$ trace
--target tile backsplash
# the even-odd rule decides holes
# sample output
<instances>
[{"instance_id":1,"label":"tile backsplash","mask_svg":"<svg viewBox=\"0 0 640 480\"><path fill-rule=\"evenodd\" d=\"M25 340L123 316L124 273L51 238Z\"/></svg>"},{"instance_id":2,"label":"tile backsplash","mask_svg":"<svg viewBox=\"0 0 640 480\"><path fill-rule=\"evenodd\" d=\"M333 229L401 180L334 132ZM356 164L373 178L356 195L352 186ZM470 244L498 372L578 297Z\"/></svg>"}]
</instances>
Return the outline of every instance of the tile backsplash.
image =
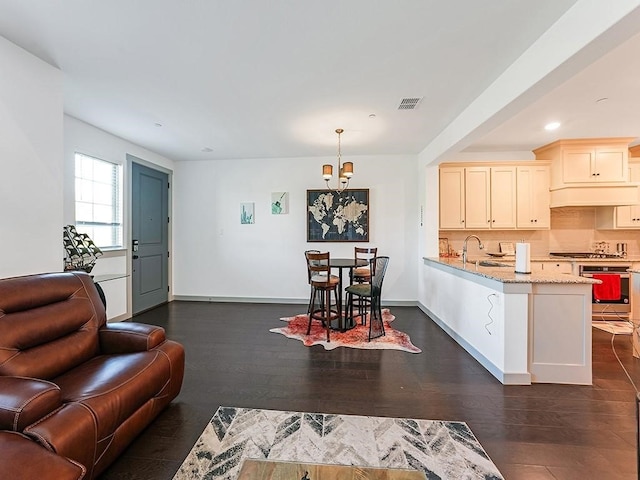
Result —
<instances>
[{"instance_id":1,"label":"tile backsplash","mask_svg":"<svg viewBox=\"0 0 640 480\"><path fill-rule=\"evenodd\" d=\"M440 231L440 238L447 238L451 249L455 251L461 250L465 238L471 234L476 234L481 238L487 251L494 252L499 252L499 242L518 242L523 241L531 244L531 256L544 256L553 251L563 251L567 252L590 251L594 250L594 243L604 241L609 242L611 252L615 252L616 243L626 242L628 246L628 255L633 256L640 256L640 230L596 230L596 207L564 207L551 209L551 229L535 231L521 230L488 230ZM478 248L475 242L469 246L469 252L475 252Z\"/></svg>"}]
</instances>

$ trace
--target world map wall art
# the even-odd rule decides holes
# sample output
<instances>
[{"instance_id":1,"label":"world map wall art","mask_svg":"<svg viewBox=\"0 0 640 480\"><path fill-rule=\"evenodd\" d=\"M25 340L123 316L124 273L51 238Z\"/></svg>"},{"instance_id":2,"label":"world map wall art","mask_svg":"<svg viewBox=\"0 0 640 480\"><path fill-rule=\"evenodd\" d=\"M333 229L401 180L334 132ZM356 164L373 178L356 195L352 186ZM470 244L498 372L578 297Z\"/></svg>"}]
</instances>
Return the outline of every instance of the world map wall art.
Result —
<instances>
[{"instance_id":1,"label":"world map wall art","mask_svg":"<svg viewBox=\"0 0 640 480\"><path fill-rule=\"evenodd\" d=\"M369 242L369 189L347 189L340 193L329 190L307 190L307 242Z\"/></svg>"}]
</instances>

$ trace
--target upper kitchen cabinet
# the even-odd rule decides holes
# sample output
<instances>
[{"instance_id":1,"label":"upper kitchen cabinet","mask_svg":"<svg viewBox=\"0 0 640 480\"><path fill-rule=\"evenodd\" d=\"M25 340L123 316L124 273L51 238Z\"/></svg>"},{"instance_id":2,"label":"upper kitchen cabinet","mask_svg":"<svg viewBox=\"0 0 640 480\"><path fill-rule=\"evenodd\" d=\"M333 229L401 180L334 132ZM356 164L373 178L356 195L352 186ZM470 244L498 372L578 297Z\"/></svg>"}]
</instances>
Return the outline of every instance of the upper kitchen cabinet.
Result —
<instances>
[{"instance_id":1,"label":"upper kitchen cabinet","mask_svg":"<svg viewBox=\"0 0 640 480\"><path fill-rule=\"evenodd\" d=\"M475 230L498 229L514 229L516 225L516 166L477 166L457 167L447 166L440 168L440 228L444 230L466 229Z\"/></svg>"},{"instance_id":2,"label":"upper kitchen cabinet","mask_svg":"<svg viewBox=\"0 0 640 480\"><path fill-rule=\"evenodd\" d=\"M634 138L579 139L559 140L539 148L533 151L537 160L547 160L551 161L550 180L550 207L573 206L628 205L634 203L637 197L637 188L629 183L628 162L628 145Z\"/></svg>"},{"instance_id":3,"label":"upper kitchen cabinet","mask_svg":"<svg viewBox=\"0 0 640 480\"><path fill-rule=\"evenodd\" d=\"M564 148L562 154L562 177L564 183L616 182L625 182L629 180L626 171L626 146L622 147L613 146L609 147L590 148L586 147Z\"/></svg>"},{"instance_id":4,"label":"upper kitchen cabinet","mask_svg":"<svg viewBox=\"0 0 640 480\"><path fill-rule=\"evenodd\" d=\"M629 205L625 206L616 207L616 223L617 228L640 228L640 205ZM629 162L629 172L630 182L640 183L640 157L636 160ZM637 201L640 203L640 194Z\"/></svg>"},{"instance_id":5,"label":"upper kitchen cabinet","mask_svg":"<svg viewBox=\"0 0 640 480\"><path fill-rule=\"evenodd\" d=\"M634 138L607 138L603 139L582 139L560 140L533 150L537 160L551 160L551 187L569 183L622 182L628 182L628 145Z\"/></svg>"},{"instance_id":6,"label":"upper kitchen cabinet","mask_svg":"<svg viewBox=\"0 0 640 480\"><path fill-rule=\"evenodd\" d=\"M638 194L636 205L630 205L614 207L601 207L596 210L596 229L636 229L640 228L640 193ZM640 158L630 158L628 169L630 182L640 184Z\"/></svg>"},{"instance_id":7,"label":"upper kitchen cabinet","mask_svg":"<svg viewBox=\"0 0 640 480\"><path fill-rule=\"evenodd\" d=\"M516 171L517 175L517 229L550 229L549 186L549 181L550 169L548 165L536 165L534 166L518 166Z\"/></svg>"},{"instance_id":8,"label":"upper kitchen cabinet","mask_svg":"<svg viewBox=\"0 0 640 480\"><path fill-rule=\"evenodd\" d=\"M465 167L441 167L439 170L439 190L440 228L447 230L456 230L465 228Z\"/></svg>"},{"instance_id":9,"label":"upper kitchen cabinet","mask_svg":"<svg viewBox=\"0 0 640 480\"><path fill-rule=\"evenodd\" d=\"M471 229L487 229L491 228L491 171L489 167L467 167L465 170L465 208L466 228Z\"/></svg>"}]
</instances>

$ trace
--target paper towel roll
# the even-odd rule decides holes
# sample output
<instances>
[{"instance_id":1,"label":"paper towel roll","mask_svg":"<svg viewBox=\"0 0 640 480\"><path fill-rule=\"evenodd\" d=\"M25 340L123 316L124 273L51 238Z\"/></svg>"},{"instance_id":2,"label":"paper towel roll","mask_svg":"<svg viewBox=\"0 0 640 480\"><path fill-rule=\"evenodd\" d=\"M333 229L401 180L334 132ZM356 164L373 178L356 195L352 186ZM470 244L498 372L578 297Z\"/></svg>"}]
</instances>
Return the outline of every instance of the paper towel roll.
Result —
<instances>
[{"instance_id":1,"label":"paper towel roll","mask_svg":"<svg viewBox=\"0 0 640 480\"><path fill-rule=\"evenodd\" d=\"M530 256L530 243L516 243L515 260L515 273L524 273L528 274L531 273Z\"/></svg>"}]
</instances>

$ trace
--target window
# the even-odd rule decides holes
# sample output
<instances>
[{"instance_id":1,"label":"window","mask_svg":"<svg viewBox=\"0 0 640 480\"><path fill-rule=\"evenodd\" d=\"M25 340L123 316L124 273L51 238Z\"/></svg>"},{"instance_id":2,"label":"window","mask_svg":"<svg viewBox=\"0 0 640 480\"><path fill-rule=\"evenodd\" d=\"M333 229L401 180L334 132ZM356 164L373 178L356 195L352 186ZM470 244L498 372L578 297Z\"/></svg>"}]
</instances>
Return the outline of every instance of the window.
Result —
<instances>
[{"instance_id":1,"label":"window","mask_svg":"<svg viewBox=\"0 0 640 480\"><path fill-rule=\"evenodd\" d=\"M119 248L123 247L122 210L122 166L85 155L75 153L75 187L76 209L76 228L78 232L88 234L97 246L102 249Z\"/></svg>"}]
</instances>

